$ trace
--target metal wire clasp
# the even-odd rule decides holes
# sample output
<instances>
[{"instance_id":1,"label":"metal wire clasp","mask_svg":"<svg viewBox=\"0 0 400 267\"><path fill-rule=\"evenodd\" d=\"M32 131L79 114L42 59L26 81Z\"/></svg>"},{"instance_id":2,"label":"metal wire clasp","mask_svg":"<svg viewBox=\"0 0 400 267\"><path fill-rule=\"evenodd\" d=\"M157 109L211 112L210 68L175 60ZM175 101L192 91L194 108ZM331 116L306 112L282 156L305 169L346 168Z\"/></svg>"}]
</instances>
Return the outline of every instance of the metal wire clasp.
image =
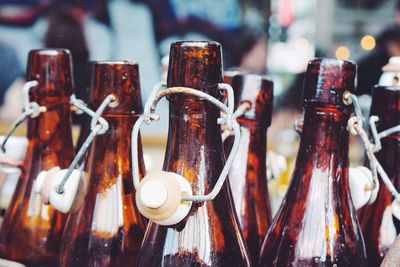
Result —
<instances>
[{"instance_id":1,"label":"metal wire clasp","mask_svg":"<svg viewBox=\"0 0 400 267\"><path fill-rule=\"evenodd\" d=\"M137 189L140 183L138 157L138 138L140 127L144 122L148 124L155 120L159 120L159 116L155 112L157 103L165 96L172 94L186 94L196 96L213 104L221 110L226 115L221 117L217 120L218 124L225 124L227 129L234 132L235 137L231 152L221 173L214 187L208 195L186 195L181 199L185 201L208 201L214 199L220 191L225 181L235 156L239 147L240 131L240 127L234 115L234 95L232 87L228 84L223 83L219 83L218 86L220 90L226 90L228 98L227 106L217 99L208 94L192 88L184 87L176 87L166 88L165 83L159 83L154 87L150 96L145 105L144 112L138 119L133 128L131 136L132 150L132 162L133 180L135 188Z\"/></svg>"},{"instance_id":2,"label":"metal wire clasp","mask_svg":"<svg viewBox=\"0 0 400 267\"><path fill-rule=\"evenodd\" d=\"M376 121L377 123L379 121L379 117L375 115L374 115L370 117L369 121L370 127L374 141L374 149L373 147L374 153L375 153L379 151L382 147L381 146L381 139L382 139L388 136L397 132L400 132L400 125L395 126L378 133L376 125Z\"/></svg>"},{"instance_id":3,"label":"metal wire clasp","mask_svg":"<svg viewBox=\"0 0 400 267\"><path fill-rule=\"evenodd\" d=\"M380 183L377 176L378 172L380 176L388 189L395 199L395 200L400 201L400 195L392 183L390 179L380 163L376 157L374 153L376 149L376 145L374 145L370 142L366 131L363 127L363 116L359 102L357 96L347 91L343 94L343 102L347 105L353 105L355 109L355 116L351 117L348 122L348 130L354 135L359 135L362 140L365 149L368 157L373 178L373 185L365 190L372 190ZM378 135L376 129L371 129L371 130L375 136L375 140L379 140L378 143L379 145L381 136L386 136L390 134L399 130L399 125ZM370 123L372 119L372 125L374 128L376 119L371 117Z\"/></svg>"},{"instance_id":4,"label":"metal wire clasp","mask_svg":"<svg viewBox=\"0 0 400 267\"><path fill-rule=\"evenodd\" d=\"M116 100L115 95L109 94L103 101L99 107L96 111L89 109L83 101L76 98L73 94L70 99L70 104L76 107L80 110L92 117L91 124L91 131L89 135L81 147L67 171L64 176L64 177L56 189L57 193L62 194L64 191L64 187L66 183L73 171L76 167L94 139L96 135L101 135L107 132L109 126L106 120L103 118L101 116L105 108L111 104L111 103Z\"/></svg>"},{"instance_id":5,"label":"metal wire clasp","mask_svg":"<svg viewBox=\"0 0 400 267\"><path fill-rule=\"evenodd\" d=\"M30 98L29 93L31 89L38 86L38 82L34 80L33 81L29 81L25 83L22 90L23 90L23 100L24 104L23 113L17 117L15 121L13 122L8 130L6 135L0 147L3 152L5 152L5 146L8 141L8 140L13 133L19 125L23 122L29 117L34 118L39 116L41 112L46 112L47 108L44 106L40 106L37 102L33 101L30 101Z\"/></svg>"},{"instance_id":6,"label":"metal wire clasp","mask_svg":"<svg viewBox=\"0 0 400 267\"><path fill-rule=\"evenodd\" d=\"M251 103L248 101L244 101L244 102L239 105L239 106L235 111L232 116L233 119L236 119L246 114L246 112L250 110L251 108ZM231 134L232 136L232 130L225 128L222 134L222 139L223 143Z\"/></svg>"}]
</instances>

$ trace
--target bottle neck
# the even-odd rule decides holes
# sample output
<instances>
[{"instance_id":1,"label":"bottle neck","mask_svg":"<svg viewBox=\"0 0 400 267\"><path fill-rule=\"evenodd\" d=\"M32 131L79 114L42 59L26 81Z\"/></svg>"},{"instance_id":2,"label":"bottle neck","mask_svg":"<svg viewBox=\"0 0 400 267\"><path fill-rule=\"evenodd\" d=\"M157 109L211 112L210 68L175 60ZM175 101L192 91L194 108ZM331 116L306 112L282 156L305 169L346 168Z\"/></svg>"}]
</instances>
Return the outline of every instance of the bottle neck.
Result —
<instances>
[{"instance_id":1,"label":"bottle neck","mask_svg":"<svg viewBox=\"0 0 400 267\"><path fill-rule=\"evenodd\" d=\"M67 168L69 165L74 153L74 149L72 140L71 119L71 113L68 101L64 101L59 98L57 104L54 103L45 105L47 109L47 112L40 113L38 117L28 119L28 138L29 142L26 159L30 159L31 163L36 160L40 162L38 171L47 170L58 165L61 168Z\"/></svg>"},{"instance_id":2,"label":"bottle neck","mask_svg":"<svg viewBox=\"0 0 400 267\"><path fill-rule=\"evenodd\" d=\"M400 124L400 90L396 89L392 87L377 87L373 89L372 98L371 109L370 113L372 117L372 115L378 116L379 119L376 124L378 132L380 132L396 126ZM397 132L387 137L387 138L391 138L399 140L400 138L400 133Z\"/></svg>"},{"instance_id":3,"label":"bottle neck","mask_svg":"<svg viewBox=\"0 0 400 267\"><path fill-rule=\"evenodd\" d=\"M131 159L131 131L138 118L138 116L117 114L103 114L102 117L108 122L109 127L106 133L96 136L91 146L85 165L85 171L87 187L87 191L83 190L81 195L82 197L75 200L74 206L77 212L87 211L89 214L86 219L86 227L90 228L91 234L95 240L100 239L110 239L115 238L120 235L121 231L129 233L138 226L142 229L144 225L143 218L139 216L134 199L135 193L132 176ZM140 177L143 177L144 171L144 166L141 148L140 138L138 138L138 153L139 171ZM112 212L106 209L112 206Z\"/></svg>"},{"instance_id":4,"label":"bottle neck","mask_svg":"<svg viewBox=\"0 0 400 267\"><path fill-rule=\"evenodd\" d=\"M316 176L321 177L321 175L331 178L330 181L340 181L347 180L348 158L349 134L346 128L349 115L348 111L335 108L322 108L309 106L305 109L304 122L299 151L297 158L296 165L296 170L304 170L304 179L311 179ZM310 171L313 173L308 173Z\"/></svg>"},{"instance_id":5,"label":"bottle neck","mask_svg":"<svg viewBox=\"0 0 400 267\"><path fill-rule=\"evenodd\" d=\"M216 123L220 113L219 109L214 106L210 103L191 97L177 95L170 98L169 130L165 161L163 170L174 172L181 175L191 183L194 194L202 194L209 193L212 189L223 167L224 163L221 134L221 127Z\"/></svg>"},{"instance_id":6,"label":"bottle neck","mask_svg":"<svg viewBox=\"0 0 400 267\"><path fill-rule=\"evenodd\" d=\"M254 159L260 162L264 162L265 164L266 156L267 134L267 124L256 120L247 119L243 118L238 118L237 120L240 125L242 129L241 142L248 143L249 147L248 153L256 155Z\"/></svg>"},{"instance_id":7,"label":"bottle neck","mask_svg":"<svg viewBox=\"0 0 400 267\"><path fill-rule=\"evenodd\" d=\"M135 122L137 121L138 117L134 115L124 115L108 114L101 116L108 122L109 127L106 133L95 137L91 147L86 167L89 172L91 177L90 181L94 183L99 183L98 191L102 191L107 189L117 183L117 179L122 178L125 193L133 192L134 190L133 185L131 163L131 131ZM144 173L144 167L140 137L138 143L139 150L138 154L139 160L139 172L142 177Z\"/></svg>"},{"instance_id":8,"label":"bottle neck","mask_svg":"<svg viewBox=\"0 0 400 267\"><path fill-rule=\"evenodd\" d=\"M387 130L400 124L400 91L397 87L387 86L378 86L373 89L370 115L376 115L379 119L376 123L377 131L380 132ZM381 150L376 153L377 158L397 188L400 188L400 166L398 163L400 159L400 132L396 132L381 139ZM380 194L381 198L388 196L388 203L391 203L392 199L387 191L387 194Z\"/></svg>"},{"instance_id":9,"label":"bottle neck","mask_svg":"<svg viewBox=\"0 0 400 267\"><path fill-rule=\"evenodd\" d=\"M265 136L266 136L267 131L268 127L267 123L256 120L244 118L237 118L237 121L241 127L244 127L248 129L252 132L256 133L258 134L253 137L258 139L256 140L264 143L266 143L266 140L262 137ZM263 135L264 136L259 136L261 135L259 134Z\"/></svg>"}]
</instances>

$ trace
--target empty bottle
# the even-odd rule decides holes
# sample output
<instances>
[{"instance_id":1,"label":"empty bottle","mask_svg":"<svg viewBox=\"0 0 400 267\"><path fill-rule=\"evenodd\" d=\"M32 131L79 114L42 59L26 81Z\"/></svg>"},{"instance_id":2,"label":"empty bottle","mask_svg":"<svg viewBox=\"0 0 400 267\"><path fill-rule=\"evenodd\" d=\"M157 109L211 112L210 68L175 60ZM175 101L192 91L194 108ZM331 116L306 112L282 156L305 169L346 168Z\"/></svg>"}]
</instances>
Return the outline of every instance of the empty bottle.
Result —
<instances>
[{"instance_id":1,"label":"empty bottle","mask_svg":"<svg viewBox=\"0 0 400 267\"><path fill-rule=\"evenodd\" d=\"M17 186L12 200L4 218L0 233L0 250L2 258L22 263L28 266L56 266L60 247L62 234L67 216L57 211L50 205L46 205L41 202L40 196L33 191L33 183L40 172L54 167L67 168L73 159L74 153L71 130L71 114L69 101L72 93L71 60L71 55L68 50L54 49L45 49L43 50L34 50L29 53L27 72L27 81L37 81L39 85L30 89L30 99L45 107L47 111L40 113L37 117L28 119L28 146L23 166L23 171Z\"/></svg>"},{"instance_id":2,"label":"empty bottle","mask_svg":"<svg viewBox=\"0 0 400 267\"><path fill-rule=\"evenodd\" d=\"M252 74L236 74L231 79L231 84L235 93L235 108L242 107L246 104L249 105L244 114L237 119L241 127L241 131L240 148L235 158L229 173L229 178L236 210L246 243L249 249L252 263L257 264L260 250L272 220L270 203L267 185L266 160L267 129L271 123L273 94L273 83L267 78ZM229 153L234 138L230 137L224 142L225 154Z\"/></svg>"},{"instance_id":3,"label":"empty bottle","mask_svg":"<svg viewBox=\"0 0 400 267\"><path fill-rule=\"evenodd\" d=\"M60 266L100 266L136 266L137 258L145 229L145 221L138 211L134 200L135 192L132 179L131 158L131 130L141 111L140 89L138 65L132 62L120 61L101 61L89 63L89 96L90 106L94 111L98 108L107 95L112 94L117 99L103 111L102 117L109 123L109 128L105 134L96 136L90 148L85 164L84 178L82 181L65 228L60 259ZM140 175L143 176L145 171L140 142L139 139L139 157Z\"/></svg>"},{"instance_id":4,"label":"empty bottle","mask_svg":"<svg viewBox=\"0 0 400 267\"><path fill-rule=\"evenodd\" d=\"M343 104L343 95L345 91L353 92L356 72L356 67L352 62L329 59L316 59L309 62L306 75L303 94L303 105L305 109L303 130L302 130L300 146L294 171L290 185L280 208L272 224L262 247L259 266L367 266L365 247L350 194L348 180L348 165L349 133L346 128L351 111L351 107Z\"/></svg>"},{"instance_id":5,"label":"empty bottle","mask_svg":"<svg viewBox=\"0 0 400 267\"><path fill-rule=\"evenodd\" d=\"M193 202L191 210L186 218L178 224L167 226L159 225L153 222L149 223L141 249L138 266L148 267L159 266L201 267L210 266L249 266L249 258L238 223L228 182L226 182L220 192L212 201L200 202ZM197 97L183 94L173 94L168 97L170 104L168 141L163 170L173 172L183 176L191 185L193 194L207 194L212 190L224 165L224 158L220 131L221 127L217 124L217 120L220 116L220 110L210 103ZM191 87L221 99L223 95L218 88L218 83L222 82L221 45L215 42L193 41L174 42L171 46L167 87L182 86Z\"/></svg>"},{"instance_id":6,"label":"empty bottle","mask_svg":"<svg viewBox=\"0 0 400 267\"><path fill-rule=\"evenodd\" d=\"M380 186L377 198L373 204L365 206L359 213L359 218L365 242L368 258L369 266L379 266L396 237L400 232L400 223L398 219L392 215L392 207L393 197L378 175L380 182ZM379 133L400 124L400 88L397 86L378 86L373 89L372 96L372 102L370 115L378 116L377 129ZM388 175L395 187L399 190L400 186L400 133L397 132L385 137L381 140L381 150L376 153L377 158Z\"/></svg>"}]
</instances>

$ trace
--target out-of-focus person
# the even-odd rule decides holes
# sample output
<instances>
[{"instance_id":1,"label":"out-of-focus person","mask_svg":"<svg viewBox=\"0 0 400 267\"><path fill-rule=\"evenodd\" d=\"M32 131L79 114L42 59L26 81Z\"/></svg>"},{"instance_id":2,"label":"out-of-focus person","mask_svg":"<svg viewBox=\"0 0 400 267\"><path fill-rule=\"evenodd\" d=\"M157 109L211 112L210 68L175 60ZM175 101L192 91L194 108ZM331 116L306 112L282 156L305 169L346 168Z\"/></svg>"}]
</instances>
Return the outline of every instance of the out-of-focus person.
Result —
<instances>
[{"instance_id":1,"label":"out-of-focus person","mask_svg":"<svg viewBox=\"0 0 400 267\"><path fill-rule=\"evenodd\" d=\"M151 9L154 28L155 40L159 48L160 56L163 57L167 52L171 39L205 39L219 42L223 48L223 52L224 68L227 69L239 67L250 71L253 73L262 73L266 72L267 44L266 31L264 22L268 7L268 4L258 1L250 1L243 3L238 0L223 0L219 1L207 0L200 1L154 0L132 0L132 1L146 4ZM247 10L250 15L246 17Z\"/></svg>"},{"instance_id":2,"label":"out-of-focus person","mask_svg":"<svg viewBox=\"0 0 400 267\"><path fill-rule=\"evenodd\" d=\"M44 38L45 47L52 48L65 48L71 51L73 66L74 85L76 97L86 102L87 102L88 98L85 81L86 69L86 65L89 58L89 51L86 40L83 27L84 11L79 7L64 5L53 7L48 16L48 28ZM77 117L73 119L76 121Z\"/></svg>"},{"instance_id":3,"label":"out-of-focus person","mask_svg":"<svg viewBox=\"0 0 400 267\"><path fill-rule=\"evenodd\" d=\"M254 73L265 73L267 70L267 55L268 45L266 36L261 31L257 31L253 29L243 28L242 30L242 34L240 34L237 43L236 48L238 51L233 55L229 55L232 57L238 56L239 62L236 62L236 65L233 66L242 69L247 70Z\"/></svg>"},{"instance_id":4,"label":"out-of-focus person","mask_svg":"<svg viewBox=\"0 0 400 267\"><path fill-rule=\"evenodd\" d=\"M358 62L358 87L357 94L370 94L372 89L379 81L379 79L382 74L382 67L387 64L390 58L396 56L400 56L400 24L392 24L386 28L377 36L376 41L376 47L369 54L362 58Z\"/></svg>"},{"instance_id":5,"label":"out-of-focus person","mask_svg":"<svg viewBox=\"0 0 400 267\"><path fill-rule=\"evenodd\" d=\"M24 83L23 72L17 57L17 55L13 47L0 40L0 121L10 122L14 120L21 112L23 106L22 95L22 88Z\"/></svg>"}]
</instances>

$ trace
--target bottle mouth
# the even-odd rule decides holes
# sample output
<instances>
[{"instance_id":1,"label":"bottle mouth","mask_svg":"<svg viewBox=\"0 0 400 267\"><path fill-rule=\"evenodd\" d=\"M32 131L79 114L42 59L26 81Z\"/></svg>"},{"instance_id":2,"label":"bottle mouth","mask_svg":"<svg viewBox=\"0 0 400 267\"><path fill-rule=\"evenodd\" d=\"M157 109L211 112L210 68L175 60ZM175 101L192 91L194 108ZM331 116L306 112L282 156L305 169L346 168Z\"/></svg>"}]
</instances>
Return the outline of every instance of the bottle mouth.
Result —
<instances>
[{"instance_id":1,"label":"bottle mouth","mask_svg":"<svg viewBox=\"0 0 400 267\"><path fill-rule=\"evenodd\" d=\"M221 58L222 53L220 44L216 42L212 41L191 41L181 41L173 42L170 47L170 66L172 61L174 64L174 58L178 57L183 60L191 58L195 58L198 60L203 60L207 59L212 61L216 59Z\"/></svg>"},{"instance_id":2,"label":"bottle mouth","mask_svg":"<svg viewBox=\"0 0 400 267\"><path fill-rule=\"evenodd\" d=\"M190 47L194 47L205 48L208 46L212 46L219 47L221 46L218 42L205 40L178 40L180 41L176 41L171 44L171 48L173 46Z\"/></svg>"},{"instance_id":3,"label":"bottle mouth","mask_svg":"<svg viewBox=\"0 0 400 267\"><path fill-rule=\"evenodd\" d=\"M273 94L273 82L268 77L244 72L239 72L233 76L230 83L233 88L235 95L235 109L238 109L243 103L248 102L250 106L239 118L245 118L251 120L261 121L266 123L269 125L271 121L272 110Z\"/></svg>"},{"instance_id":4,"label":"bottle mouth","mask_svg":"<svg viewBox=\"0 0 400 267\"><path fill-rule=\"evenodd\" d=\"M70 96L73 91L72 64L72 57L70 51L66 49L60 49L47 48L43 49L32 50L29 52L28 59L26 81L37 81L39 85L32 89L30 93L31 96L39 97Z\"/></svg>"},{"instance_id":5,"label":"bottle mouth","mask_svg":"<svg viewBox=\"0 0 400 267\"><path fill-rule=\"evenodd\" d=\"M209 87L211 87L223 81L222 76L222 53L221 46L218 42L204 41L179 41L171 44L170 51L169 63L167 81L167 86L171 87L179 86L190 87L207 93Z\"/></svg>"},{"instance_id":6,"label":"bottle mouth","mask_svg":"<svg viewBox=\"0 0 400 267\"><path fill-rule=\"evenodd\" d=\"M139 112L142 110L140 90L141 91L139 75L139 66L134 61L116 60L106 60L102 61L90 61L88 68L88 80L89 102L93 109L97 109L101 104L107 95L112 94L116 100L111 103L104 111L104 114L131 114L132 111Z\"/></svg>"},{"instance_id":7,"label":"bottle mouth","mask_svg":"<svg viewBox=\"0 0 400 267\"><path fill-rule=\"evenodd\" d=\"M96 61L90 61L89 64L98 65L138 65L136 61L132 60L98 60Z\"/></svg>"},{"instance_id":8,"label":"bottle mouth","mask_svg":"<svg viewBox=\"0 0 400 267\"><path fill-rule=\"evenodd\" d=\"M53 56L57 56L65 54L71 54L70 50L63 48L41 48L43 49L39 49L31 50L30 53L39 54L37 55Z\"/></svg>"},{"instance_id":9,"label":"bottle mouth","mask_svg":"<svg viewBox=\"0 0 400 267\"><path fill-rule=\"evenodd\" d=\"M347 91L354 93L355 90L356 66L353 62L334 59L318 58L309 62L304 82L303 97L303 103L319 103L323 106L332 106L343 107L343 94Z\"/></svg>"}]
</instances>

